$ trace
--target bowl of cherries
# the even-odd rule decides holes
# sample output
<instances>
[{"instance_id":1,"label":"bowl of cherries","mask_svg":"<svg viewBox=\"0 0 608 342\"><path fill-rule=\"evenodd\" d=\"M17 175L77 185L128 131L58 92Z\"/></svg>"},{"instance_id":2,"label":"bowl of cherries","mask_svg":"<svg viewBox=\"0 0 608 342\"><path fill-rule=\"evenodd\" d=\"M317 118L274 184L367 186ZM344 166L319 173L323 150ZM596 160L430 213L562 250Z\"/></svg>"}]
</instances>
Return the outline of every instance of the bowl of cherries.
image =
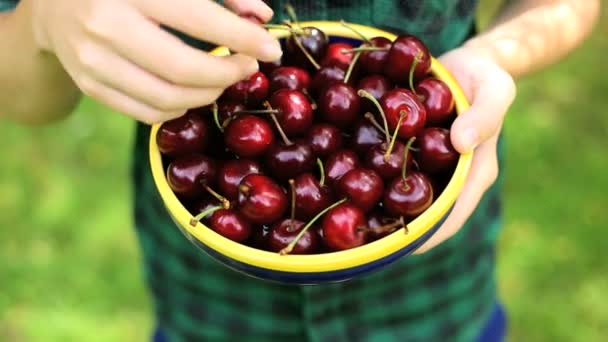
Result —
<instances>
[{"instance_id":1,"label":"bowl of cherries","mask_svg":"<svg viewBox=\"0 0 608 342\"><path fill-rule=\"evenodd\" d=\"M260 63L259 71L226 89L216 102L201 108L193 108L181 117L152 126L149 144L149 156L154 180L168 213L182 233L195 245L216 260L237 271L266 280L296 284L314 284L343 281L373 272L415 251L437 231L449 213L463 185L471 164L472 154L459 154L450 143L450 127L456 116L469 106L454 77L432 55L421 40L411 35L397 35L366 26L342 22L313 21L264 26L281 41L284 53L282 59L273 63ZM211 53L223 57L231 53L226 47L219 47Z\"/></svg>"}]
</instances>

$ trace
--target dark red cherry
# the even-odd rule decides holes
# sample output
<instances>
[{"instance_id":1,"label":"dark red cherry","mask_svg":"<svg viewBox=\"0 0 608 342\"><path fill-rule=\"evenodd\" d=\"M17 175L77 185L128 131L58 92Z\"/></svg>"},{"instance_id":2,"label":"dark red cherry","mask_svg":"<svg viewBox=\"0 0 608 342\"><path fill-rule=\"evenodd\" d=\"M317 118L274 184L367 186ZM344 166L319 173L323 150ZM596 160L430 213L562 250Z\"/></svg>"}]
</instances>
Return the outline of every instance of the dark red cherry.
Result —
<instances>
[{"instance_id":1,"label":"dark red cherry","mask_svg":"<svg viewBox=\"0 0 608 342\"><path fill-rule=\"evenodd\" d=\"M269 101L272 108L278 111L276 116L284 133L289 136L296 136L308 132L313 122L313 110L310 101L306 95L298 90L282 89L274 92Z\"/></svg>"},{"instance_id":2,"label":"dark red cherry","mask_svg":"<svg viewBox=\"0 0 608 342\"><path fill-rule=\"evenodd\" d=\"M236 112L240 112L246 110L246 106L242 103L229 101L218 102L218 117L220 125L228 124L229 120L234 118Z\"/></svg>"},{"instance_id":3,"label":"dark red cherry","mask_svg":"<svg viewBox=\"0 0 608 342\"><path fill-rule=\"evenodd\" d=\"M196 199L188 204L188 208L191 214L195 216L211 208L218 206L222 204L215 198L210 196L204 196L201 198ZM211 214L209 214L204 218L209 218Z\"/></svg>"},{"instance_id":4,"label":"dark red cherry","mask_svg":"<svg viewBox=\"0 0 608 342\"><path fill-rule=\"evenodd\" d=\"M221 100L226 101L231 101L243 103L249 106L255 106L260 104L267 98L269 91L269 82L266 76L262 72L258 71L253 74L249 77L232 85L225 90L221 97Z\"/></svg>"},{"instance_id":5,"label":"dark red cherry","mask_svg":"<svg viewBox=\"0 0 608 342\"><path fill-rule=\"evenodd\" d=\"M384 140L384 136L369 120L365 119L361 119L355 126L352 134L351 143L352 148L359 154L363 156L370 150L373 146L381 144Z\"/></svg>"},{"instance_id":6,"label":"dark red cherry","mask_svg":"<svg viewBox=\"0 0 608 342\"><path fill-rule=\"evenodd\" d=\"M400 88L396 88L386 93L381 99L380 103L385 114L389 128L392 132L396 127L399 121L402 112L406 114L400 125L398 135L401 139L408 140L420 133L425 126L426 120L426 110L415 94L408 89Z\"/></svg>"},{"instance_id":7,"label":"dark red cherry","mask_svg":"<svg viewBox=\"0 0 608 342\"><path fill-rule=\"evenodd\" d=\"M415 59L419 59L413 73L415 79L420 79L427 75L430 70L431 64L431 56L429 51L425 44L417 38L411 35L401 35L393 42L385 63L383 73L395 83L404 85L408 84L410 71Z\"/></svg>"},{"instance_id":8,"label":"dark red cherry","mask_svg":"<svg viewBox=\"0 0 608 342\"><path fill-rule=\"evenodd\" d=\"M426 110L427 121L427 125L438 126L445 124L453 118L455 104L452 92L444 82L435 78L429 77L422 80L416 87L416 92L421 100Z\"/></svg>"},{"instance_id":9,"label":"dark red cherry","mask_svg":"<svg viewBox=\"0 0 608 342\"><path fill-rule=\"evenodd\" d=\"M405 145L398 141L396 141L387 160L385 157L387 150L387 143L382 143L374 146L368 150L365 159L365 165L369 168L377 172L384 180L388 181L400 175L402 171L405 152ZM414 160L411 153L408 153L407 168L411 167Z\"/></svg>"},{"instance_id":10,"label":"dark red cherry","mask_svg":"<svg viewBox=\"0 0 608 342\"><path fill-rule=\"evenodd\" d=\"M156 140L158 147L161 153L168 156L175 157L191 153L204 152L209 142L209 132L208 122L196 112L192 111L188 111L185 115L162 123L157 133Z\"/></svg>"},{"instance_id":11,"label":"dark red cherry","mask_svg":"<svg viewBox=\"0 0 608 342\"><path fill-rule=\"evenodd\" d=\"M304 222L297 220L285 219L272 226L268 238L268 244L270 251L279 252L288 246L296 237L300 233L301 229L305 226ZM314 227L306 230L296 243L290 254L310 254L314 253L318 250L320 243L320 238Z\"/></svg>"},{"instance_id":12,"label":"dark red cherry","mask_svg":"<svg viewBox=\"0 0 608 342\"><path fill-rule=\"evenodd\" d=\"M257 116L245 114L246 115L240 115L235 119L231 121L225 130L224 135L224 140L227 147L235 153L242 157L256 157L265 153L275 141L273 130L269 123L263 119Z\"/></svg>"},{"instance_id":13,"label":"dark red cherry","mask_svg":"<svg viewBox=\"0 0 608 342\"><path fill-rule=\"evenodd\" d=\"M331 185L335 184L345 173L351 170L360 166L360 161L356 154L351 150L343 149L330 155L325 162L324 166L325 168L326 182Z\"/></svg>"},{"instance_id":14,"label":"dark red cherry","mask_svg":"<svg viewBox=\"0 0 608 342\"><path fill-rule=\"evenodd\" d=\"M280 180L287 180L301 174L309 171L313 169L315 160L311 147L307 143L301 142L291 143L293 144L278 143L272 146L267 153L265 162L266 168L274 177Z\"/></svg>"},{"instance_id":15,"label":"dark red cherry","mask_svg":"<svg viewBox=\"0 0 608 342\"><path fill-rule=\"evenodd\" d=\"M361 54L359 61L359 66L364 74L377 74L382 73L384 69L384 65L387 59L389 50L392 46L392 42L388 39L384 37L375 37L370 39L371 45L378 48L384 48L387 50L373 51L366 51Z\"/></svg>"},{"instance_id":16,"label":"dark red cherry","mask_svg":"<svg viewBox=\"0 0 608 342\"><path fill-rule=\"evenodd\" d=\"M375 211L367 215L367 224L368 232L367 237L371 240L377 240L391 234L395 230L387 229L380 229L383 227L395 221L384 215L379 211ZM397 227L393 228L397 230Z\"/></svg>"},{"instance_id":17,"label":"dark red cherry","mask_svg":"<svg viewBox=\"0 0 608 342\"><path fill-rule=\"evenodd\" d=\"M225 237L236 242L245 242L250 236L252 232L250 223L240 214L236 211L231 209L221 209L214 211L209 220L209 225L212 230Z\"/></svg>"},{"instance_id":18,"label":"dark red cherry","mask_svg":"<svg viewBox=\"0 0 608 342\"><path fill-rule=\"evenodd\" d=\"M354 54L347 52L354 48L351 44L343 42L336 42L328 45L327 51L324 56L320 63L321 66L336 66L344 70L347 70L353 58Z\"/></svg>"},{"instance_id":19,"label":"dark red cherry","mask_svg":"<svg viewBox=\"0 0 608 342\"><path fill-rule=\"evenodd\" d=\"M167 168L167 179L170 187L176 195L185 198L192 198L200 196L204 193L203 185L213 184L215 182L217 173L217 166L215 161L205 156L198 154L190 154L178 158L172 161Z\"/></svg>"},{"instance_id":20,"label":"dark red cherry","mask_svg":"<svg viewBox=\"0 0 608 342\"><path fill-rule=\"evenodd\" d=\"M286 53L292 65L299 65L311 70L314 68L312 64L295 41L296 38L302 44L300 44L310 55L314 60L318 63L325 54L329 43L329 39L325 33L316 27L302 27L303 33L301 34L293 34L286 40L285 47Z\"/></svg>"},{"instance_id":21,"label":"dark red cherry","mask_svg":"<svg viewBox=\"0 0 608 342\"><path fill-rule=\"evenodd\" d=\"M295 211L296 217L302 220L309 220L331 204L334 199L330 190L325 184L321 185L319 181L310 173L304 173L294 179L294 184L296 196L296 200L295 201L296 207Z\"/></svg>"},{"instance_id":22,"label":"dark red cherry","mask_svg":"<svg viewBox=\"0 0 608 342\"><path fill-rule=\"evenodd\" d=\"M308 134L308 142L312 148L314 156L323 157L339 150L343 144L343 139L340 130L335 126L328 124L320 123L312 126Z\"/></svg>"},{"instance_id":23,"label":"dark red cherry","mask_svg":"<svg viewBox=\"0 0 608 342\"><path fill-rule=\"evenodd\" d=\"M227 161L221 165L218 171L217 184L220 193L229 200L235 200L238 196L238 186L244 177L250 174L257 174L262 173L259 163L255 161L247 159L235 159Z\"/></svg>"},{"instance_id":24,"label":"dark red cherry","mask_svg":"<svg viewBox=\"0 0 608 342\"><path fill-rule=\"evenodd\" d=\"M355 89L350 85L342 83L334 83L325 89L321 94L318 102L319 112L324 120L341 128L347 127L356 122L360 115L361 101Z\"/></svg>"},{"instance_id":25,"label":"dark red cherry","mask_svg":"<svg viewBox=\"0 0 608 342\"><path fill-rule=\"evenodd\" d=\"M384 183L381 177L374 171L370 169L360 168L356 168L349 171L339 179L336 187L337 189L338 197L342 198L347 197L350 202L365 212L368 212L376 206L382 197L384 188Z\"/></svg>"},{"instance_id":26,"label":"dark red cherry","mask_svg":"<svg viewBox=\"0 0 608 342\"><path fill-rule=\"evenodd\" d=\"M418 154L418 162L421 170L431 174L436 174L451 170L455 167L458 161L459 154L452 145L450 135L450 131L446 129L438 127L430 127L423 130L421 134L417 137L417 144L419 149Z\"/></svg>"},{"instance_id":27,"label":"dark red cherry","mask_svg":"<svg viewBox=\"0 0 608 342\"><path fill-rule=\"evenodd\" d=\"M371 94L375 99L379 101L387 92L393 88L392 84L382 75L370 75L360 79L357 85L357 90L363 90ZM364 111L373 113L376 109L375 105L368 99L362 99L362 107Z\"/></svg>"},{"instance_id":28,"label":"dark red cherry","mask_svg":"<svg viewBox=\"0 0 608 342\"><path fill-rule=\"evenodd\" d=\"M267 176L259 174L251 174L244 177L239 186L238 205L239 211L246 219L255 224L270 224L275 222L282 217L286 211L288 202L285 192L277 183Z\"/></svg>"},{"instance_id":29,"label":"dark red cherry","mask_svg":"<svg viewBox=\"0 0 608 342\"><path fill-rule=\"evenodd\" d=\"M366 241L366 235L364 231L366 224L364 212L359 208L353 204L349 203L342 203L329 211L324 215L321 227L323 231L323 237L325 244L330 250L337 251L351 249L363 245Z\"/></svg>"},{"instance_id":30,"label":"dark red cherry","mask_svg":"<svg viewBox=\"0 0 608 342\"><path fill-rule=\"evenodd\" d=\"M262 72L266 75L270 75L274 70L282 66L283 64L281 59L275 61L269 62L258 61L259 66L259 70Z\"/></svg>"},{"instance_id":31,"label":"dark red cherry","mask_svg":"<svg viewBox=\"0 0 608 342\"><path fill-rule=\"evenodd\" d=\"M311 94L318 97L327 87L335 83L341 83L345 79L346 71L336 66L326 66L328 67L323 67L314 74L311 85L310 90Z\"/></svg>"},{"instance_id":32,"label":"dark red cherry","mask_svg":"<svg viewBox=\"0 0 608 342\"><path fill-rule=\"evenodd\" d=\"M408 171L405 181L402 177L395 178L386 188L383 198L383 204L389 214L396 216L414 217L425 211L433 203L433 192L431 183L429 178L423 173L415 171Z\"/></svg>"},{"instance_id":33,"label":"dark red cherry","mask_svg":"<svg viewBox=\"0 0 608 342\"><path fill-rule=\"evenodd\" d=\"M287 89L305 91L309 88L311 82L311 78L309 74L306 70L296 67L288 66L284 66L275 69L269 76L270 86L270 95L280 89Z\"/></svg>"}]
</instances>

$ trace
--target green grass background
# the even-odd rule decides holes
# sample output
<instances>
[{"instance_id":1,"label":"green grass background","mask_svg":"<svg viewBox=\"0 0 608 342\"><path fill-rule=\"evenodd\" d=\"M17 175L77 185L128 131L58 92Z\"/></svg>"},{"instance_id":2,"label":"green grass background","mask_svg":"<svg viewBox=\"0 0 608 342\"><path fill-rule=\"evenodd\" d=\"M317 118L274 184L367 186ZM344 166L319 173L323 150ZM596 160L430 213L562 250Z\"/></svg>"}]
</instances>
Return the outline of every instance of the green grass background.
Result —
<instances>
[{"instance_id":1,"label":"green grass background","mask_svg":"<svg viewBox=\"0 0 608 342\"><path fill-rule=\"evenodd\" d=\"M129 170L133 125L130 119L110 111L87 98L67 121L47 127L27 128L0 121L0 341L144 341L152 327L151 307L142 278L138 248L132 227ZM506 223L499 244L499 289L509 309L512 341L606 341L608 337L608 264L605 260L608 228L608 180L607 176L608 118L605 107L608 91L608 70L603 54L608 52L608 12L604 6L602 19L594 34L581 48L553 67L520 81L518 97L508 116L504 128L508 146L507 165L502 171L506 176ZM482 7L484 21L495 8L496 0L489 0Z\"/></svg>"}]
</instances>

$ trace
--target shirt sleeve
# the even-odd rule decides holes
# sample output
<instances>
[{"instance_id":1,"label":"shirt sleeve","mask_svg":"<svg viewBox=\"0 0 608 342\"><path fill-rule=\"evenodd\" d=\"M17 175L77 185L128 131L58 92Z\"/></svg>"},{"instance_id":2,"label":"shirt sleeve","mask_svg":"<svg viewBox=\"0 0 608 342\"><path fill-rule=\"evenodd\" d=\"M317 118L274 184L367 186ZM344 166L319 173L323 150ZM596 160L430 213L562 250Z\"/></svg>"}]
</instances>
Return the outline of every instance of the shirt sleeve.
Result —
<instances>
[{"instance_id":1,"label":"shirt sleeve","mask_svg":"<svg viewBox=\"0 0 608 342\"><path fill-rule=\"evenodd\" d=\"M19 0L0 0L0 12L13 10L17 4Z\"/></svg>"}]
</instances>

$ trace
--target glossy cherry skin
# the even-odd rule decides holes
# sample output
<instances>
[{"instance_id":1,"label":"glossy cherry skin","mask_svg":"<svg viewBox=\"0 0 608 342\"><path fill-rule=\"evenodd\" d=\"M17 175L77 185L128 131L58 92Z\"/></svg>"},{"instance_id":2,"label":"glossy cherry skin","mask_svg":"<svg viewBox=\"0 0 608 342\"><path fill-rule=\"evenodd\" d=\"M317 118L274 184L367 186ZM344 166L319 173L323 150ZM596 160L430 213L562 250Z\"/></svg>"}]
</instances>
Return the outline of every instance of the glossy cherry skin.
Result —
<instances>
[{"instance_id":1,"label":"glossy cherry skin","mask_svg":"<svg viewBox=\"0 0 608 342\"><path fill-rule=\"evenodd\" d=\"M286 41L285 47L286 53L292 64L306 67L308 69L313 69L313 65L308 59L294 40L294 39L298 39L306 51L313 57L315 61L319 62L326 52L329 42L327 35L322 31L314 27L303 27L302 29L305 33L296 35L291 35Z\"/></svg>"},{"instance_id":2,"label":"glossy cherry skin","mask_svg":"<svg viewBox=\"0 0 608 342\"><path fill-rule=\"evenodd\" d=\"M296 136L308 132L313 122L313 110L310 102L307 96L299 90L283 89L274 92L269 101L272 108L279 111L276 116L283 131L289 136Z\"/></svg>"},{"instance_id":3,"label":"glossy cherry skin","mask_svg":"<svg viewBox=\"0 0 608 342\"><path fill-rule=\"evenodd\" d=\"M323 238L326 246L333 251L345 250L357 247L363 245L366 241L366 232L359 230L366 227L366 221L364 213L361 209L354 205L347 202L339 205L327 212L323 218L321 228L323 231Z\"/></svg>"},{"instance_id":4,"label":"glossy cherry skin","mask_svg":"<svg viewBox=\"0 0 608 342\"><path fill-rule=\"evenodd\" d=\"M330 206L334 198L331 191L327 185L321 186L317 178L310 173L305 173L298 176L294 179L294 183L296 195L296 206L295 213L297 218L303 220L308 220L312 218L324 209ZM291 196L291 190L288 195Z\"/></svg>"},{"instance_id":5,"label":"glossy cherry skin","mask_svg":"<svg viewBox=\"0 0 608 342\"><path fill-rule=\"evenodd\" d=\"M254 106L258 105L267 98L269 91L269 82L267 77L262 72L258 71L253 74L249 77L236 83L225 89L220 100L244 103L249 106Z\"/></svg>"},{"instance_id":6,"label":"glossy cherry skin","mask_svg":"<svg viewBox=\"0 0 608 342\"><path fill-rule=\"evenodd\" d=\"M376 206L383 196L384 183L381 177L374 171L370 169L360 168L355 168L342 176L339 180L336 187L337 189L338 197L342 198L347 197L352 204L360 208L364 212L368 212Z\"/></svg>"},{"instance_id":7,"label":"glossy cherry skin","mask_svg":"<svg viewBox=\"0 0 608 342\"><path fill-rule=\"evenodd\" d=\"M324 157L341 149L343 145L343 138L339 129L335 126L323 123L313 125L308 134L308 142L313 150L313 154L318 157Z\"/></svg>"},{"instance_id":8,"label":"glossy cherry skin","mask_svg":"<svg viewBox=\"0 0 608 342\"><path fill-rule=\"evenodd\" d=\"M426 110L416 95L408 89L400 88L396 88L386 93L381 99L380 103L386 117L389 128L391 132L396 128L402 111L407 114L400 124L398 135L401 139L408 140L412 137L416 136L425 127L426 121Z\"/></svg>"},{"instance_id":9,"label":"glossy cherry skin","mask_svg":"<svg viewBox=\"0 0 608 342\"><path fill-rule=\"evenodd\" d=\"M360 166L360 161L356 154L351 150L343 149L330 155L326 160L324 164L325 171L326 181L329 185L333 185L346 173L351 170Z\"/></svg>"},{"instance_id":10,"label":"glossy cherry skin","mask_svg":"<svg viewBox=\"0 0 608 342\"><path fill-rule=\"evenodd\" d=\"M336 66L344 70L347 70L352 61L354 54L352 53L343 53L353 49L353 45L343 42L336 42L328 45L327 51L320 63L321 66Z\"/></svg>"},{"instance_id":11,"label":"glossy cherry skin","mask_svg":"<svg viewBox=\"0 0 608 342\"><path fill-rule=\"evenodd\" d=\"M357 90L364 90L372 95L375 99L379 101L387 92L393 88L391 82L385 77L381 75L376 75L367 76L360 79L357 85ZM362 99L362 109L367 112L375 113L377 110L375 105L368 99Z\"/></svg>"},{"instance_id":12,"label":"glossy cherry skin","mask_svg":"<svg viewBox=\"0 0 608 342\"><path fill-rule=\"evenodd\" d=\"M193 216L195 216L204 211L213 207L219 206L221 205L217 199L211 196L204 196L202 197L190 202L188 205L188 209ZM206 220L212 215L210 214L205 217Z\"/></svg>"},{"instance_id":13,"label":"glossy cherry skin","mask_svg":"<svg viewBox=\"0 0 608 342\"><path fill-rule=\"evenodd\" d=\"M283 58L277 59L279 60L269 62L259 61L258 60L259 70L266 75L270 75L274 70L282 66L283 66L282 59Z\"/></svg>"},{"instance_id":14,"label":"glossy cherry skin","mask_svg":"<svg viewBox=\"0 0 608 342\"><path fill-rule=\"evenodd\" d=\"M389 181L398 176L401 175L403 166L405 150L405 145L398 141L396 141L387 162L384 158L387 150L387 146L385 142L374 146L368 150L365 159L365 165L369 168L377 172L384 180ZM413 153L408 153L407 168L411 167L413 163Z\"/></svg>"},{"instance_id":15,"label":"glossy cherry skin","mask_svg":"<svg viewBox=\"0 0 608 342\"><path fill-rule=\"evenodd\" d=\"M156 139L159 150L164 155L175 157L191 153L204 152L209 142L209 127L207 121L195 112L189 110L185 115L162 123L157 134Z\"/></svg>"},{"instance_id":16,"label":"glossy cherry skin","mask_svg":"<svg viewBox=\"0 0 608 342\"><path fill-rule=\"evenodd\" d=\"M438 127L430 127L423 130L416 140L419 150L417 155L420 169L430 174L436 174L450 170L454 168L458 162L459 154L452 145L450 135L450 131L446 129Z\"/></svg>"},{"instance_id":17,"label":"glossy cherry skin","mask_svg":"<svg viewBox=\"0 0 608 342\"><path fill-rule=\"evenodd\" d=\"M310 92L312 95L317 97L324 92L325 88L335 83L340 83L344 80L346 72L342 69L336 66L327 66L320 69L314 74L310 88Z\"/></svg>"},{"instance_id":18,"label":"glossy cherry skin","mask_svg":"<svg viewBox=\"0 0 608 342\"><path fill-rule=\"evenodd\" d=\"M271 229L268 238L268 245L270 250L274 252L279 252L293 241L305 225L305 223L298 220L285 219L275 224ZM308 229L307 230L296 243L293 249L289 254L310 254L314 253L318 250L320 243L320 238L316 230L318 229L313 226Z\"/></svg>"},{"instance_id":19,"label":"glossy cherry skin","mask_svg":"<svg viewBox=\"0 0 608 342\"><path fill-rule=\"evenodd\" d=\"M427 75L430 70L431 64L431 56L429 51L425 44L417 38L411 35L400 35L393 43L386 60L383 71L384 74L395 83L405 85L409 83L409 76L412 65L416 56L419 55L420 59L414 70L414 79L420 79Z\"/></svg>"},{"instance_id":20,"label":"glossy cherry skin","mask_svg":"<svg viewBox=\"0 0 608 342\"><path fill-rule=\"evenodd\" d=\"M380 144L385 141L385 136L373 125L366 119L361 119L355 126L352 134L350 146L359 154L363 156L374 146Z\"/></svg>"},{"instance_id":21,"label":"glossy cherry skin","mask_svg":"<svg viewBox=\"0 0 608 342\"><path fill-rule=\"evenodd\" d=\"M235 153L242 157L250 158L259 156L265 153L275 142L275 138L273 130L269 123L263 119L257 116L245 114L239 116L230 122L224 133L224 140L227 147Z\"/></svg>"},{"instance_id":22,"label":"glossy cherry skin","mask_svg":"<svg viewBox=\"0 0 608 342\"><path fill-rule=\"evenodd\" d=\"M408 172L405 182L401 177L395 178L386 188L383 198L383 203L388 213L394 216L414 217L422 213L432 204L434 195L430 179L423 173L415 171Z\"/></svg>"},{"instance_id":23,"label":"glossy cherry skin","mask_svg":"<svg viewBox=\"0 0 608 342\"><path fill-rule=\"evenodd\" d=\"M453 111L455 106L455 102L451 91L447 85L442 81L435 78L429 77L422 80L416 87L416 92L421 100L426 110L427 118L427 125L438 126L442 125L450 121L453 117Z\"/></svg>"},{"instance_id":24,"label":"glossy cherry skin","mask_svg":"<svg viewBox=\"0 0 608 342\"><path fill-rule=\"evenodd\" d=\"M201 154L190 154L178 158L172 161L167 168L167 178L169 186L177 196L184 198L193 198L198 197L205 192L203 185L211 185L215 182L217 173L217 165L215 161Z\"/></svg>"},{"instance_id":25,"label":"glossy cherry skin","mask_svg":"<svg viewBox=\"0 0 608 342\"><path fill-rule=\"evenodd\" d=\"M227 124L230 120L234 118L235 112L243 111L247 109L243 103L230 101L223 101L217 103L218 107L218 116L221 126L225 123Z\"/></svg>"},{"instance_id":26,"label":"glossy cherry skin","mask_svg":"<svg viewBox=\"0 0 608 342\"><path fill-rule=\"evenodd\" d=\"M325 91L321 93L318 103L319 112L324 120L341 128L344 128L350 126L358 120L360 114L361 101L355 88L347 84L341 83L334 83L325 89Z\"/></svg>"},{"instance_id":27,"label":"glossy cherry skin","mask_svg":"<svg viewBox=\"0 0 608 342\"><path fill-rule=\"evenodd\" d=\"M299 142L288 145L279 143L272 146L267 153L265 162L266 168L274 177L280 180L287 180L301 174L312 170L315 164L314 154L309 144Z\"/></svg>"},{"instance_id":28,"label":"glossy cherry skin","mask_svg":"<svg viewBox=\"0 0 608 342\"><path fill-rule=\"evenodd\" d=\"M384 48L388 49L385 51L369 51L363 52L360 56L359 62L359 66L362 72L366 74L379 74L383 72L384 68L388 55L389 50L392 46L392 42L388 39L384 37L374 37L370 39L370 41L373 47Z\"/></svg>"},{"instance_id":29,"label":"glossy cherry skin","mask_svg":"<svg viewBox=\"0 0 608 342\"><path fill-rule=\"evenodd\" d=\"M244 177L250 174L258 174L262 173L262 169L260 165L257 161L246 159L233 159L225 162L221 165L218 171L217 182L217 186L220 193L229 200L235 200L238 196L238 186Z\"/></svg>"},{"instance_id":30,"label":"glossy cherry skin","mask_svg":"<svg viewBox=\"0 0 608 342\"><path fill-rule=\"evenodd\" d=\"M301 68L289 66L284 66L275 69L269 76L270 86L270 95L280 89L287 89L303 91L307 90L311 83L311 77L307 71Z\"/></svg>"},{"instance_id":31,"label":"glossy cherry skin","mask_svg":"<svg viewBox=\"0 0 608 342\"><path fill-rule=\"evenodd\" d=\"M267 176L259 174L250 174L243 178L239 186L238 205L239 211L246 219L255 224L270 224L275 222L282 217L286 210L288 202L285 192L277 183Z\"/></svg>"},{"instance_id":32,"label":"glossy cherry skin","mask_svg":"<svg viewBox=\"0 0 608 342\"><path fill-rule=\"evenodd\" d=\"M219 209L213 213L209 219L209 224L210 228L219 234L231 240L238 242L244 242L250 237L252 230L250 223L239 213L237 211L230 209Z\"/></svg>"}]
</instances>

